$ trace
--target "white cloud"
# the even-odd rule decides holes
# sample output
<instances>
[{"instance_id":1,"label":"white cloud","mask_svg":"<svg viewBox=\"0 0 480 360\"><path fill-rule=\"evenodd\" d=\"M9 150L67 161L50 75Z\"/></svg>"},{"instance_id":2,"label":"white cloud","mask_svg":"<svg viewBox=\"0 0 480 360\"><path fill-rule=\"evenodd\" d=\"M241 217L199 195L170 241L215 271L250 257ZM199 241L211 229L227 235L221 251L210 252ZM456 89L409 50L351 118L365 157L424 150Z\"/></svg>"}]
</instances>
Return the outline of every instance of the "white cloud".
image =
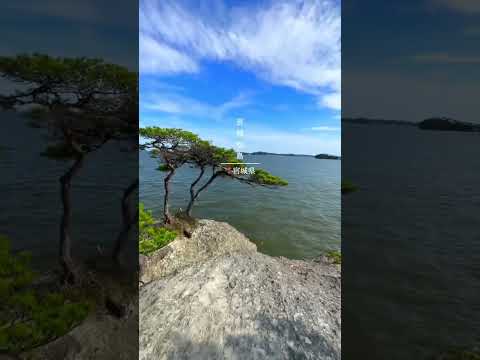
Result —
<instances>
[{"instance_id":1,"label":"white cloud","mask_svg":"<svg viewBox=\"0 0 480 360\"><path fill-rule=\"evenodd\" d=\"M313 154L326 153L336 155L341 155L341 137L338 132L305 132L301 130L297 132L285 131L274 129L267 125L258 125L258 123L247 119L243 141L244 145L244 151L248 152L259 151L263 151L279 153ZM235 135L235 124L232 120L231 126L205 127L200 123L193 121L188 121L180 117L174 116L162 116L160 119L155 116L146 115L142 117L142 123L147 126L161 124L162 127L183 128L198 134L203 139L211 141L214 145L230 148L235 148L237 139Z\"/></svg>"},{"instance_id":2,"label":"white cloud","mask_svg":"<svg viewBox=\"0 0 480 360\"><path fill-rule=\"evenodd\" d=\"M341 110L341 96L340 92L337 92L329 94L323 96L319 101L321 104L329 108L336 110Z\"/></svg>"},{"instance_id":3,"label":"white cloud","mask_svg":"<svg viewBox=\"0 0 480 360\"><path fill-rule=\"evenodd\" d=\"M230 61L274 84L291 87L318 97L320 105L336 109L340 108L340 32L341 28L340 7L335 0L271 1L268 6L238 7L230 9L221 19L199 16L187 7L182 7L178 1L164 0L161 1L142 1L140 7L140 42L146 41L149 48L167 48L180 60L171 62L168 51L151 51L151 55L156 56L156 60L146 60L141 58L141 62L153 61L156 65L146 66L147 71L165 73L183 71L188 72L197 71L199 62L204 59ZM173 63L179 66L174 68Z\"/></svg>"},{"instance_id":4,"label":"white cloud","mask_svg":"<svg viewBox=\"0 0 480 360\"><path fill-rule=\"evenodd\" d=\"M339 131L341 130L340 127L321 126L320 126L316 127L312 127L311 130L316 131Z\"/></svg>"},{"instance_id":5,"label":"white cloud","mask_svg":"<svg viewBox=\"0 0 480 360\"><path fill-rule=\"evenodd\" d=\"M183 113L184 109L184 105L180 102L166 99L157 99L149 103L144 104L144 108L148 110L150 110L168 113L173 114L178 114Z\"/></svg>"},{"instance_id":6,"label":"white cloud","mask_svg":"<svg viewBox=\"0 0 480 360\"><path fill-rule=\"evenodd\" d=\"M260 151L264 151L278 153L286 153L305 154L312 155L322 153L337 155L341 155L341 137L335 134L325 133L299 133L275 130L270 128L261 127L261 128L249 126L246 130L244 140L244 146L243 150L247 152ZM196 128L192 131L199 134L202 138L210 140L216 145L228 148L236 148L235 137L231 131L223 129L210 129Z\"/></svg>"},{"instance_id":7,"label":"white cloud","mask_svg":"<svg viewBox=\"0 0 480 360\"><path fill-rule=\"evenodd\" d=\"M198 66L192 59L171 47L155 40L148 35L140 34L139 43L140 71L143 73L158 73L163 74L186 73L193 73L198 71Z\"/></svg>"},{"instance_id":8,"label":"white cloud","mask_svg":"<svg viewBox=\"0 0 480 360\"><path fill-rule=\"evenodd\" d=\"M223 103L215 105L202 102L182 95L171 93L154 93L156 94L142 96L141 105L144 110L156 111L171 114L181 114L194 116L217 120L220 120L231 111L235 109L241 108L250 104L250 95L247 93L241 93L233 98Z\"/></svg>"},{"instance_id":9,"label":"white cloud","mask_svg":"<svg viewBox=\"0 0 480 360\"><path fill-rule=\"evenodd\" d=\"M247 151L265 151L279 153L286 153L307 154L312 155L320 153L325 153L337 155L341 154L341 140L340 136L334 136L326 134L303 134L281 131L262 131L256 132L249 131L245 136L245 143Z\"/></svg>"}]
</instances>

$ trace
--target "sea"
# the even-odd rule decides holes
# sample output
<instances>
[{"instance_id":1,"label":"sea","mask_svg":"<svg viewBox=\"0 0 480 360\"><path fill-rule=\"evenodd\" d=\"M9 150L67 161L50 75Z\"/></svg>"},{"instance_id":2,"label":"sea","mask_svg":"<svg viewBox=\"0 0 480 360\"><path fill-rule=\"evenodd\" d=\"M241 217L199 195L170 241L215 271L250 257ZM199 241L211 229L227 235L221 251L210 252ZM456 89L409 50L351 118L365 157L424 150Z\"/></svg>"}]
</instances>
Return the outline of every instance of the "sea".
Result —
<instances>
[{"instance_id":1,"label":"sea","mask_svg":"<svg viewBox=\"0 0 480 360\"><path fill-rule=\"evenodd\" d=\"M454 349L470 349L480 344L480 159L479 153L480 133L425 131L412 126L343 124L342 129L342 176L357 186L358 191L342 196L342 345L344 358L392 359L430 359L442 352Z\"/></svg>"},{"instance_id":2,"label":"sea","mask_svg":"<svg viewBox=\"0 0 480 360\"><path fill-rule=\"evenodd\" d=\"M14 251L27 251L31 253L34 267L49 268L57 262L61 210L60 187L59 179L71 165L71 161L60 161L52 160L41 155L49 142L48 134L45 130L28 126L28 119L18 113L8 112L0 112L0 235L8 237ZM78 258L88 258L99 254L108 255L121 228L121 200L124 189L138 176L138 153L125 151L125 144L112 142L105 145L102 149L90 154L85 158L84 165L72 182L72 239L73 255ZM131 241L127 246L131 249L138 246Z\"/></svg>"},{"instance_id":3,"label":"sea","mask_svg":"<svg viewBox=\"0 0 480 360\"><path fill-rule=\"evenodd\" d=\"M227 222L243 233L257 245L258 250L266 254L297 259L304 259L316 257L330 250L339 250L341 243L341 196L340 192L341 172L341 162L337 160L321 160L313 157L270 155L244 155L245 162L260 163L252 166L264 169L288 181L288 186L275 188L255 187L230 179L216 179L199 197L193 209L194 217ZM157 216L161 218L163 207L163 173L156 170L159 161L151 157L147 151L140 153L139 163L140 169L140 201ZM173 210L186 209L189 197L189 186L198 173L198 169L185 166L178 170L172 179L171 205ZM207 178L208 172L203 176Z\"/></svg>"}]
</instances>

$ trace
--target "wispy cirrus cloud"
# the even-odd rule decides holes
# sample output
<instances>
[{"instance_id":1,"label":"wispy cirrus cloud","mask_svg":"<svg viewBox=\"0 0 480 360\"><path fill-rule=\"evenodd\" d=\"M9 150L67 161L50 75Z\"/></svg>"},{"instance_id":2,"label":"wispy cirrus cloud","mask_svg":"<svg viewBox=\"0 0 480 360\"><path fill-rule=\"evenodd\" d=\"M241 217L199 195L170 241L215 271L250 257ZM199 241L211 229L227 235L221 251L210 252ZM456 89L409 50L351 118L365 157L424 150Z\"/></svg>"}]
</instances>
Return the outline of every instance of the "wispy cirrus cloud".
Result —
<instances>
[{"instance_id":1,"label":"wispy cirrus cloud","mask_svg":"<svg viewBox=\"0 0 480 360\"><path fill-rule=\"evenodd\" d=\"M162 93L160 94L153 94L144 96L141 103L142 109L145 110L164 113L174 115L186 115L211 119L220 120L232 110L244 107L250 104L251 98L250 93L241 93L229 100L220 104L210 104L196 100L192 98L175 93Z\"/></svg>"},{"instance_id":2,"label":"wispy cirrus cloud","mask_svg":"<svg viewBox=\"0 0 480 360\"><path fill-rule=\"evenodd\" d=\"M271 130L262 129L257 132L255 128L245 134L245 141L246 151L256 151L266 149L271 152L284 153L286 148L286 143L296 154L308 154L312 155L320 153L327 153L336 155L340 155L341 151L341 138L332 134L295 133L270 129Z\"/></svg>"},{"instance_id":3,"label":"wispy cirrus cloud","mask_svg":"<svg viewBox=\"0 0 480 360\"><path fill-rule=\"evenodd\" d=\"M194 12L194 6L188 6L188 2L163 0L161 1L142 1L140 5L140 68L143 73L172 74L184 72L189 73L199 71L203 60L228 61L254 73L259 77L273 84L291 87L317 97L319 106L340 110L340 91L341 85L340 62L340 5L336 0L270 1L262 5L236 7L213 12L222 16L203 17Z\"/></svg>"},{"instance_id":4,"label":"wispy cirrus cloud","mask_svg":"<svg viewBox=\"0 0 480 360\"><path fill-rule=\"evenodd\" d=\"M144 73L157 73L164 74L187 73L193 73L198 71L198 64L188 56L177 50L163 43L156 41L152 38L141 33L139 39L140 71Z\"/></svg>"}]
</instances>

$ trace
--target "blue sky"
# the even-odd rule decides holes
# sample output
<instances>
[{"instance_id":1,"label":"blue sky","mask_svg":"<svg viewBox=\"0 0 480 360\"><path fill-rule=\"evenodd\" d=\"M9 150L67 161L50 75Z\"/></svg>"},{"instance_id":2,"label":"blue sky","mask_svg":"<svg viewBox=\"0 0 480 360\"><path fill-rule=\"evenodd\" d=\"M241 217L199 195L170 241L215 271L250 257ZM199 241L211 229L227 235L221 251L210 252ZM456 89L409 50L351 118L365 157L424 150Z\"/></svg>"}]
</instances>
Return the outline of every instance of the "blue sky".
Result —
<instances>
[{"instance_id":1,"label":"blue sky","mask_svg":"<svg viewBox=\"0 0 480 360\"><path fill-rule=\"evenodd\" d=\"M238 118L244 119L244 150L314 154L321 153L340 154L340 88L341 84L340 65L340 6L338 1L328 0L214 1L149 0L140 2L140 26L139 40L140 52L140 117L142 126L178 127L192 131L220 146L235 147L235 123Z\"/></svg>"},{"instance_id":2,"label":"blue sky","mask_svg":"<svg viewBox=\"0 0 480 360\"><path fill-rule=\"evenodd\" d=\"M357 0L343 0L342 5L342 46L342 72L345 86L343 90L344 108L345 116L362 116L413 121L419 121L432 116L446 116L460 120L480 123L478 100L480 87L480 0L410 0L396 1L374 0L367 1ZM349 93L349 88L353 89L353 93Z\"/></svg>"}]
</instances>

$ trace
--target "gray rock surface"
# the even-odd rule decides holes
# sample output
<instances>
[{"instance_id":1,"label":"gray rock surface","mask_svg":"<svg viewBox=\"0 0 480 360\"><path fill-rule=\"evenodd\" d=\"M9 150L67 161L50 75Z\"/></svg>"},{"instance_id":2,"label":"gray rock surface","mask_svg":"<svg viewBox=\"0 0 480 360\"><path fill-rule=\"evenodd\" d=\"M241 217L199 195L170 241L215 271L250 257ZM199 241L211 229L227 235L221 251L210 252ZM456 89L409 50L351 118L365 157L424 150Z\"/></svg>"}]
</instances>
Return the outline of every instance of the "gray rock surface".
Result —
<instances>
[{"instance_id":1,"label":"gray rock surface","mask_svg":"<svg viewBox=\"0 0 480 360\"><path fill-rule=\"evenodd\" d=\"M226 254L237 253L251 254L256 252L256 245L248 240L245 236L227 223L216 222L211 220L200 220L199 224L193 232L191 238L181 236L171 243L147 257L141 255L140 266L140 281L147 284L153 280L167 276L193 264L198 263L217 256Z\"/></svg>"},{"instance_id":2,"label":"gray rock surface","mask_svg":"<svg viewBox=\"0 0 480 360\"><path fill-rule=\"evenodd\" d=\"M329 263L324 258L313 261L303 261L272 257L256 252L256 247L244 236L228 224L202 219L190 239L180 238L173 242L166 254L144 262L142 273L148 275L148 283L140 288L140 359L310 359L340 359L341 323L340 317L341 299L340 267Z\"/></svg>"}]
</instances>

